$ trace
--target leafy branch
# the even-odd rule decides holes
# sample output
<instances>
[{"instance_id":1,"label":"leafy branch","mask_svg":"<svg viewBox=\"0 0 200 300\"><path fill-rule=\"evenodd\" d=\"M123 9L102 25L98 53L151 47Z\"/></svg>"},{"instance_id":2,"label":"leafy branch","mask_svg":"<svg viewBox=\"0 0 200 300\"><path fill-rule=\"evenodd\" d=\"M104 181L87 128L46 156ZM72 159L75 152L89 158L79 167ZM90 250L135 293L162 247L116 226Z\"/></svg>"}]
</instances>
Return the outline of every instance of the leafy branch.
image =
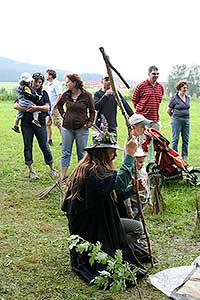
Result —
<instances>
[{"instance_id":1,"label":"leafy branch","mask_svg":"<svg viewBox=\"0 0 200 300\"><path fill-rule=\"evenodd\" d=\"M109 256L108 254L101 250L101 245L99 241L95 244L89 242L83 239L77 235L71 235L68 240L69 249L72 250L74 247L76 251L81 254L85 251L88 255L90 257L89 260L91 266L96 262L101 264L105 266L105 270L99 271L99 275L94 278L91 282L97 289L106 289L110 288L112 292L117 292L124 291L127 287L127 282L134 284L138 290L140 299L141 299L141 295L139 290L137 286L137 279L136 274L138 269L136 268L132 270L128 262L124 262L122 252L121 250L116 250L114 257Z\"/></svg>"}]
</instances>

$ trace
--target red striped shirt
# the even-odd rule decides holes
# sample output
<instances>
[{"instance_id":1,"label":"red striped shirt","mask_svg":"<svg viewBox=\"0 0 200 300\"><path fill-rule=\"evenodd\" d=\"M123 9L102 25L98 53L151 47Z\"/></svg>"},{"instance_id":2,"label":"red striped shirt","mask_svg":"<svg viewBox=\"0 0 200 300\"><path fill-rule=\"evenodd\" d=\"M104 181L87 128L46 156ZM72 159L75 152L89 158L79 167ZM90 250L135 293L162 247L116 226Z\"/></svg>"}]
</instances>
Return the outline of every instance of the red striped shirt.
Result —
<instances>
[{"instance_id":1,"label":"red striped shirt","mask_svg":"<svg viewBox=\"0 0 200 300\"><path fill-rule=\"evenodd\" d=\"M160 83L156 82L154 86L151 84L149 80L146 80L141 83L137 85L134 92L132 97L132 101L136 110L136 113L144 115L147 119L154 121L159 121L159 109L163 94L164 94L164 89L162 85Z\"/></svg>"}]
</instances>

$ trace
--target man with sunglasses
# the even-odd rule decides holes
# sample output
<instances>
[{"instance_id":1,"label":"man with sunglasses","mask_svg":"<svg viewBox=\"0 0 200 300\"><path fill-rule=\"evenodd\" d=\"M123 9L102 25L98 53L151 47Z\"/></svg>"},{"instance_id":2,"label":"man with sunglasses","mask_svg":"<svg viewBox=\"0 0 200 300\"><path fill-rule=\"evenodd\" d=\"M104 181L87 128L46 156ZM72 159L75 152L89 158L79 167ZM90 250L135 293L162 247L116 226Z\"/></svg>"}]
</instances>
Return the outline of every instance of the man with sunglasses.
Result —
<instances>
[{"instance_id":1,"label":"man with sunglasses","mask_svg":"<svg viewBox=\"0 0 200 300\"><path fill-rule=\"evenodd\" d=\"M149 78L146 80L138 84L135 89L132 97L132 101L135 108L137 114L141 114L146 118L152 121L151 125L148 126L160 130L159 113L160 102L161 103L164 92L164 90L163 86L159 83L157 81L159 74L158 69L155 65L151 66L150 66L148 70L148 74Z\"/></svg>"}]
</instances>

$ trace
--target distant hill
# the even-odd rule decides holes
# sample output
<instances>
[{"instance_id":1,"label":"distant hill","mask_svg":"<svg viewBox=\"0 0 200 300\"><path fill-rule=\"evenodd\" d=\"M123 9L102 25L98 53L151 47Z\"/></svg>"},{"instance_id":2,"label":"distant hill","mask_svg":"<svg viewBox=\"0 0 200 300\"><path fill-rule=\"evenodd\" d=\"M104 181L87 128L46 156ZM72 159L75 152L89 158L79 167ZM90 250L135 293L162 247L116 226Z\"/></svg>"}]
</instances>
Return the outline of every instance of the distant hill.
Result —
<instances>
[{"instance_id":1,"label":"distant hill","mask_svg":"<svg viewBox=\"0 0 200 300\"><path fill-rule=\"evenodd\" d=\"M37 65L33 65L28 63L24 63L12 60L7 58L1 57L0 58L0 82L18 82L20 74L23 72L28 72L32 74L35 72L40 72L44 74L46 70L49 67L45 66ZM63 78L64 74L69 72L71 71L65 70L56 70L58 79L63 80Z\"/></svg>"},{"instance_id":2,"label":"distant hill","mask_svg":"<svg viewBox=\"0 0 200 300\"><path fill-rule=\"evenodd\" d=\"M32 74L35 72L40 72L44 74L45 74L45 72L48 67L47 66L35 65L27 63L24 63L9 59L10 58L0 57L0 82L18 82L20 74L23 72L28 72ZM82 73L80 75L83 80L89 82L93 81L96 82L100 81L102 77L102 74L94 73ZM71 73L74 71L56 69L57 75L58 80L63 80L66 73Z\"/></svg>"}]
</instances>

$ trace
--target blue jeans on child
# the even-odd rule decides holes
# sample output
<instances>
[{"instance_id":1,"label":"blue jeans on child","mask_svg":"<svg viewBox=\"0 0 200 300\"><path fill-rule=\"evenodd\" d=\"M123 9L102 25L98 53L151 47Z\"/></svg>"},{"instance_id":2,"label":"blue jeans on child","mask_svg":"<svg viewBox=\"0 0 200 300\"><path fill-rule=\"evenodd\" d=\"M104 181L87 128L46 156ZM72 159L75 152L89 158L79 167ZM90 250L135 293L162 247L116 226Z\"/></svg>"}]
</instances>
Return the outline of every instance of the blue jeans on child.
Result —
<instances>
[{"instance_id":1,"label":"blue jeans on child","mask_svg":"<svg viewBox=\"0 0 200 300\"><path fill-rule=\"evenodd\" d=\"M61 166L64 167L68 167L70 163L72 151L72 149L74 141L75 139L76 145L76 149L78 160L78 161L82 159L84 155L84 150L86 147L88 142L89 130L88 128L82 128L75 130L67 129L62 127L62 149Z\"/></svg>"},{"instance_id":2,"label":"blue jeans on child","mask_svg":"<svg viewBox=\"0 0 200 300\"><path fill-rule=\"evenodd\" d=\"M32 101L24 99L20 99L19 102L19 104L20 106L28 108L30 106L34 105ZM24 115L24 112L22 111L18 111L17 116L18 119L22 119ZM40 113L40 111L36 111L32 113L34 114L32 115L38 115L36 114Z\"/></svg>"},{"instance_id":3,"label":"blue jeans on child","mask_svg":"<svg viewBox=\"0 0 200 300\"><path fill-rule=\"evenodd\" d=\"M181 132L182 142L182 151L181 153L182 157L187 159L188 157L188 148L190 129L190 120L189 118L179 117L172 117L171 125L172 127L172 148L176 151L178 152L178 143L180 134Z\"/></svg>"}]
</instances>

